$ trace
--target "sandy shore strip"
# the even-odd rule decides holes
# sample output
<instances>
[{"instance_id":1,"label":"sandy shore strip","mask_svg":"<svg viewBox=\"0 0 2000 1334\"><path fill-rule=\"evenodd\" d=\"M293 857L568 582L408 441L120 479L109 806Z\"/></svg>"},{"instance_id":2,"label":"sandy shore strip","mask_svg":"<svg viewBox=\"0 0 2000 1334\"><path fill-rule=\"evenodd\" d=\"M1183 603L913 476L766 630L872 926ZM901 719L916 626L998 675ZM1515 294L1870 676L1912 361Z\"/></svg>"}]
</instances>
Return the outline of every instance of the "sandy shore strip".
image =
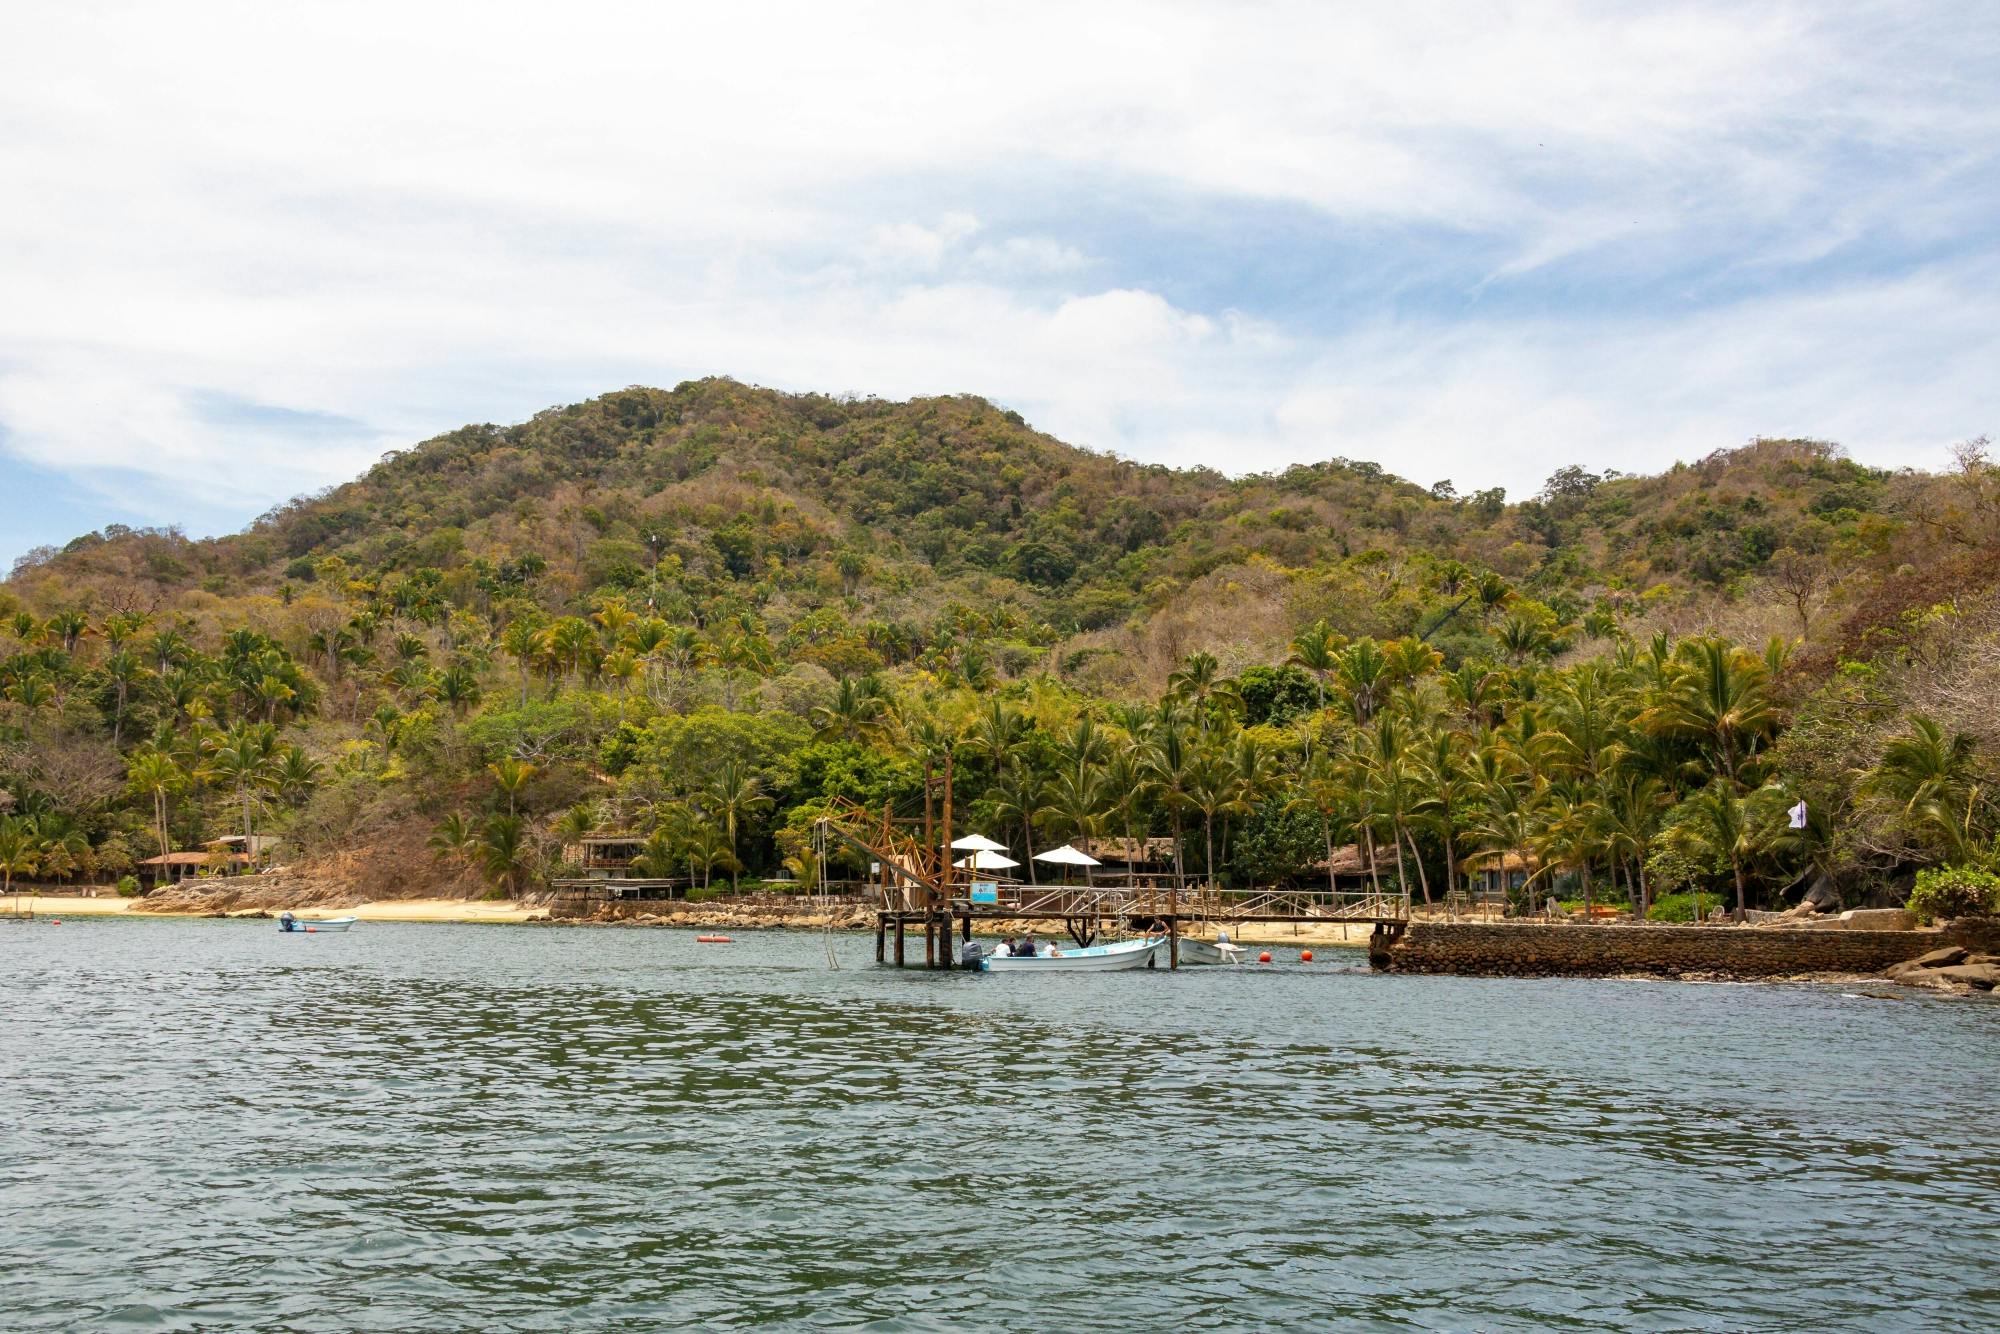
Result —
<instances>
[{"instance_id":1,"label":"sandy shore strip","mask_svg":"<svg viewBox=\"0 0 2000 1334\"><path fill-rule=\"evenodd\" d=\"M546 907L509 902L438 899L381 901L347 907L313 907L293 910L301 920L351 916L365 921L447 923L520 923L546 918ZM211 913L164 913L139 911L140 899L106 895L102 896L22 894L19 909L41 918L102 916L166 917L215 915ZM257 908L232 911L229 916L274 917L278 910ZM15 912L13 897L0 897L0 913Z\"/></svg>"}]
</instances>

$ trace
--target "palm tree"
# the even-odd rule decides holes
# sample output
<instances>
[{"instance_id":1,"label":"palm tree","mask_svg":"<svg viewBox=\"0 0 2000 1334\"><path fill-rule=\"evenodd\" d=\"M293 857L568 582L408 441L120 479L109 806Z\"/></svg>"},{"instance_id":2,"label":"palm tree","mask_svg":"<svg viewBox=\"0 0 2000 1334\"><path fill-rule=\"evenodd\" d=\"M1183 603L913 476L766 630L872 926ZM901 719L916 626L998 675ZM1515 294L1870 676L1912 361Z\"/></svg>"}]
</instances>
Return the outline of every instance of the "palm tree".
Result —
<instances>
[{"instance_id":1,"label":"palm tree","mask_svg":"<svg viewBox=\"0 0 2000 1334\"><path fill-rule=\"evenodd\" d=\"M302 800L317 785L324 770L323 763L314 759L299 745L291 745L277 756L269 780L269 786L283 798L294 803Z\"/></svg>"},{"instance_id":2,"label":"palm tree","mask_svg":"<svg viewBox=\"0 0 2000 1334\"><path fill-rule=\"evenodd\" d=\"M427 839L427 846L442 859L459 861L469 860L478 849L480 834L459 812L451 812L437 825Z\"/></svg>"},{"instance_id":3,"label":"palm tree","mask_svg":"<svg viewBox=\"0 0 2000 1334\"><path fill-rule=\"evenodd\" d=\"M729 757L720 763L702 794L708 809L720 819L728 840L728 850L731 862L736 863L741 825L758 813L775 805L774 799L764 793L761 778L739 758ZM737 887L737 867L732 867L732 891Z\"/></svg>"},{"instance_id":4,"label":"palm tree","mask_svg":"<svg viewBox=\"0 0 2000 1334\"><path fill-rule=\"evenodd\" d=\"M1189 778L1194 762L1193 747L1186 736L1180 714L1164 710L1146 740L1143 763L1154 791L1169 814L1174 847L1176 884L1185 884L1180 818L1190 807Z\"/></svg>"},{"instance_id":5,"label":"palm tree","mask_svg":"<svg viewBox=\"0 0 2000 1334\"><path fill-rule=\"evenodd\" d=\"M1628 883L1637 919L1644 921L1651 907L1645 860L1658 828L1662 804L1662 786L1656 778L1628 773L1609 787L1602 803L1604 847L1616 867L1622 861L1628 868Z\"/></svg>"},{"instance_id":6,"label":"palm tree","mask_svg":"<svg viewBox=\"0 0 2000 1334\"><path fill-rule=\"evenodd\" d=\"M132 791L150 796L154 805L155 826L162 858L171 853L167 819L169 795L180 790L185 785L186 775L170 754L149 747L134 754L128 764L128 784Z\"/></svg>"},{"instance_id":7,"label":"palm tree","mask_svg":"<svg viewBox=\"0 0 2000 1334\"><path fill-rule=\"evenodd\" d=\"M814 706L809 714L817 740L838 739L858 744L881 735L887 713L887 701L873 677L857 679L844 677L838 683L834 697L828 704Z\"/></svg>"},{"instance_id":8,"label":"palm tree","mask_svg":"<svg viewBox=\"0 0 2000 1334\"><path fill-rule=\"evenodd\" d=\"M13 912L20 916L19 898L13 887L15 876L31 874L37 869L43 849L41 841L31 820L25 817L0 816L0 876L4 876L4 884L0 884L0 895L14 897Z\"/></svg>"},{"instance_id":9,"label":"palm tree","mask_svg":"<svg viewBox=\"0 0 2000 1334\"><path fill-rule=\"evenodd\" d=\"M1338 888L1333 862L1336 826L1346 827L1352 801L1352 789L1338 759L1324 750L1308 757L1295 794L1287 803L1287 808L1311 812L1321 819L1329 879L1329 892L1336 892Z\"/></svg>"},{"instance_id":10,"label":"palm tree","mask_svg":"<svg viewBox=\"0 0 2000 1334\"><path fill-rule=\"evenodd\" d=\"M1938 836L1945 852L1956 860L1963 860L1969 847L1980 792L1977 781L1975 738L1966 732L1947 733L1932 717L1913 713L1908 731L1887 741L1879 764L1861 779L1862 795L1889 802L1915 829Z\"/></svg>"},{"instance_id":11,"label":"palm tree","mask_svg":"<svg viewBox=\"0 0 2000 1334\"><path fill-rule=\"evenodd\" d=\"M986 759L998 773L1028 733L1031 725L1007 702L998 698L991 698L984 709L975 718L963 738L963 747L969 754Z\"/></svg>"},{"instance_id":12,"label":"palm tree","mask_svg":"<svg viewBox=\"0 0 2000 1334\"><path fill-rule=\"evenodd\" d=\"M1391 666L1379 643L1372 638L1363 638L1349 646L1340 654L1336 675L1339 685L1348 696L1351 713L1356 723L1366 727L1386 696L1391 677Z\"/></svg>"},{"instance_id":13,"label":"palm tree","mask_svg":"<svg viewBox=\"0 0 2000 1334\"><path fill-rule=\"evenodd\" d=\"M128 650L121 647L116 649L105 659L101 669L113 692L113 723L112 744L114 749L120 747L132 687L144 677L145 669L137 657Z\"/></svg>"},{"instance_id":14,"label":"palm tree","mask_svg":"<svg viewBox=\"0 0 2000 1334\"><path fill-rule=\"evenodd\" d=\"M437 677L434 686L435 697L446 705L449 715L456 720L478 704L482 694L476 672L469 664L462 661L453 664Z\"/></svg>"},{"instance_id":15,"label":"palm tree","mask_svg":"<svg viewBox=\"0 0 2000 1334\"><path fill-rule=\"evenodd\" d=\"M1406 755L1403 735L1393 715L1379 717L1372 732L1362 738L1367 748L1362 760L1366 790L1372 806L1389 822L1398 868L1398 879L1406 887L1404 852L1406 841L1417 871L1424 903L1430 905L1427 874L1412 831L1423 796Z\"/></svg>"},{"instance_id":16,"label":"palm tree","mask_svg":"<svg viewBox=\"0 0 2000 1334\"><path fill-rule=\"evenodd\" d=\"M999 828L1003 830L1018 828L1023 836L1024 857L1032 853L1032 824L1047 812L1043 784L1029 766L1018 758L1010 756L1000 767L997 776L984 798Z\"/></svg>"},{"instance_id":17,"label":"palm tree","mask_svg":"<svg viewBox=\"0 0 2000 1334\"><path fill-rule=\"evenodd\" d=\"M486 878L511 897L518 897L518 876L527 858L526 823L518 814L492 815L482 825L477 836L474 854Z\"/></svg>"},{"instance_id":18,"label":"palm tree","mask_svg":"<svg viewBox=\"0 0 2000 1334\"><path fill-rule=\"evenodd\" d=\"M533 618L521 617L510 622L502 633L500 640L501 648L516 660L519 674L520 695L519 701L522 706L526 706L529 689L531 668L540 658L543 647L541 622Z\"/></svg>"},{"instance_id":19,"label":"palm tree","mask_svg":"<svg viewBox=\"0 0 2000 1334\"><path fill-rule=\"evenodd\" d=\"M271 783L276 764L277 728L269 723L241 723L220 740L212 751L203 772L206 779L234 789L241 811L246 873L255 866L257 849L253 825L253 794Z\"/></svg>"},{"instance_id":20,"label":"palm tree","mask_svg":"<svg viewBox=\"0 0 2000 1334\"><path fill-rule=\"evenodd\" d=\"M713 869L720 866L732 874L732 889L736 882L734 878L741 870L741 862L736 858L729 840L723 831L708 821L695 821L685 836L681 846L691 866L699 866L702 871L702 886L705 891L709 888Z\"/></svg>"},{"instance_id":21,"label":"palm tree","mask_svg":"<svg viewBox=\"0 0 2000 1334\"><path fill-rule=\"evenodd\" d=\"M1778 715L1767 694L1768 670L1758 655L1712 636L1683 642L1675 653L1680 662L1660 701L1639 715L1639 725L1660 735L1693 741L1709 755L1715 772L1739 787L1749 784L1745 763L1776 728Z\"/></svg>"},{"instance_id":22,"label":"palm tree","mask_svg":"<svg viewBox=\"0 0 2000 1334\"><path fill-rule=\"evenodd\" d=\"M1317 711L1323 712L1326 706L1326 691L1328 680L1337 668L1340 651L1345 642L1344 637L1333 631L1324 619L1320 619L1292 639L1286 663L1304 669L1313 675L1317 689Z\"/></svg>"},{"instance_id":23,"label":"palm tree","mask_svg":"<svg viewBox=\"0 0 2000 1334\"><path fill-rule=\"evenodd\" d=\"M1747 916L1745 863L1760 851L1757 807L1753 799L1739 795L1726 780L1718 780L1687 800L1688 817L1670 828L1667 835L1671 846L1729 863L1736 892L1735 920L1741 924Z\"/></svg>"},{"instance_id":24,"label":"palm tree","mask_svg":"<svg viewBox=\"0 0 2000 1334\"><path fill-rule=\"evenodd\" d=\"M511 817L517 813L518 797L538 770L534 764L518 757L506 756L488 766L488 771L507 798L508 813Z\"/></svg>"},{"instance_id":25,"label":"palm tree","mask_svg":"<svg viewBox=\"0 0 2000 1334\"><path fill-rule=\"evenodd\" d=\"M1240 700L1230 683L1222 676L1219 660L1204 651L1188 654L1181 667L1168 678L1168 689L1173 695L1190 703L1193 707L1198 729L1205 734L1212 710L1219 708L1233 708L1240 705Z\"/></svg>"},{"instance_id":26,"label":"palm tree","mask_svg":"<svg viewBox=\"0 0 2000 1334\"><path fill-rule=\"evenodd\" d=\"M1185 778L1184 787L1187 802L1203 815L1206 850L1205 877L1210 890L1216 887L1214 828L1216 817L1245 809L1237 771L1229 751L1222 743L1197 744Z\"/></svg>"},{"instance_id":27,"label":"palm tree","mask_svg":"<svg viewBox=\"0 0 2000 1334\"><path fill-rule=\"evenodd\" d=\"M1535 842L1544 873L1566 864L1579 871L1583 881L1585 921L1594 922L1594 897L1593 864L1601 850L1602 811L1584 784L1569 784L1551 789Z\"/></svg>"}]
</instances>

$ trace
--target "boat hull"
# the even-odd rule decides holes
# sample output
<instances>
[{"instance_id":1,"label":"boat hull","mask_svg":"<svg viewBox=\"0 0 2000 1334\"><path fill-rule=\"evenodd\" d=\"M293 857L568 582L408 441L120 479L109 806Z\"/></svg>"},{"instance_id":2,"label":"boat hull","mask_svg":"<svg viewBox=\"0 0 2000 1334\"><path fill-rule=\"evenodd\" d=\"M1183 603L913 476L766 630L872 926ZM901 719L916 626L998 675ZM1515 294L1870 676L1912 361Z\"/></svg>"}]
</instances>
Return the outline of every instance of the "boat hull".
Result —
<instances>
[{"instance_id":1,"label":"boat hull","mask_svg":"<svg viewBox=\"0 0 2000 1334\"><path fill-rule=\"evenodd\" d=\"M1245 953L1241 946L1188 938L1182 938L1178 943L1178 961L1181 966L1198 965L1231 965L1240 963Z\"/></svg>"},{"instance_id":2,"label":"boat hull","mask_svg":"<svg viewBox=\"0 0 2000 1334\"><path fill-rule=\"evenodd\" d=\"M351 917L318 920L296 919L291 926L280 925L281 933L293 934L347 932L359 919Z\"/></svg>"},{"instance_id":3,"label":"boat hull","mask_svg":"<svg viewBox=\"0 0 2000 1334\"><path fill-rule=\"evenodd\" d=\"M983 961L983 970L993 972L1087 972L1123 970L1144 967L1158 959L1165 946L1164 937L1067 950L1053 956L1020 957L1005 955L988 956Z\"/></svg>"}]
</instances>

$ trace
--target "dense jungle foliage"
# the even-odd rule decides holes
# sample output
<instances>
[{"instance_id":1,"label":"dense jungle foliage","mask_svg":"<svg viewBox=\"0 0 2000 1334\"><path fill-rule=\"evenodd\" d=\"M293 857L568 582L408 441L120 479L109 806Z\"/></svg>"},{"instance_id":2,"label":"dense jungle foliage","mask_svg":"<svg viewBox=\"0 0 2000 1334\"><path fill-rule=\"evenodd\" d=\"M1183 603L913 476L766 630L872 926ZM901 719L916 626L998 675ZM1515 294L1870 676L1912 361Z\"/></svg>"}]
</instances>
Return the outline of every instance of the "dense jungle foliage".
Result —
<instances>
[{"instance_id":1,"label":"dense jungle foliage","mask_svg":"<svg viewBox=\"0 0 2000 1334\"><path fill-rule=\"evenodd\" d=\"M835 802L921 804L924 766L953 756L960 810L1020 855L1080 835L1172 837L1183 871L1233 885L1312 880L1336 844L1375 849L1378 880L1431 898L1464 884L1468 867L1511 853L1543 884L1644 907L1695 890L1772 904L1822 875L1854 901L1904 883L1921 867L1992 864L2000 474L1974 440L1941 475L1867 469L1824 442L1763 440L1646 478L1561 467L1533 499L1415 484L1345 459L1242 478L1138 464L1069 447L973 397L892 402L791 396L713 380L610 394L508 427L470 426L389 457L358 481L276 508L243 533L210 541L115 528L27 556L0 590L0 872L13 879L110 881L158 851L277 834L282 857L380 892L443 881L519 894L564 871L591 830L639 834L651 871L706 881L811 870L807 830Z\"/></svg>"}]
</instances>

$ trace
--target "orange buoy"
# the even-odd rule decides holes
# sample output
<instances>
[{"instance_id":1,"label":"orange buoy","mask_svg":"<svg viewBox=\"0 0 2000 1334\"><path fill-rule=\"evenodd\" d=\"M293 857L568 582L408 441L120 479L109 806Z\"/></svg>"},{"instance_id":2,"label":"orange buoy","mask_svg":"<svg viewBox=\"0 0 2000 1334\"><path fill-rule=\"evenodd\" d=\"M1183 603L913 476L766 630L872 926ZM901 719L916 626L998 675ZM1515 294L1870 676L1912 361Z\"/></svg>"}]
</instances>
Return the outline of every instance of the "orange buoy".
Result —
<instances>
[{"instance_id":1,"label":"orange buoy","mask_svg":"<svg viewBox=\"0 0 2000 1334\"><path fill-rule=\"evenodd\" d=\"M1313 959L1313 953L1309 950L1303 950L1300 955L1300 962L1305 963L1310 963Z\"/></svg>"},{"instance_id":2,"label":"orange buoy","mask_svg":"<svg viewBox=\"0 0 2000 1334\"><path fill-rule=\"evenodd\" d=\"M316 927L308 926L303 929L309 934L316 932Z\"/></svg>"},{"instance_id":3,"label":"orange buoy","mask_svg":"<svg viewBox=\"0 0 2000 1334\"><path fill-rule=\"evenodd\" d=\"M1268 964L1272 962L1272 955L1267 951L1259 954L1258 961L1261 964Z\"/></svg>"},{"instance_id":4,"label":"orange buoy","mask_svg":"<svg viewBox=\"0 0 2000 1334\"><path fill-rule=\"evenodd\" d=\"M699 935L695 938L697 943L733 943L732 938L725 935Z\"/></svg>"}]
</instances>

